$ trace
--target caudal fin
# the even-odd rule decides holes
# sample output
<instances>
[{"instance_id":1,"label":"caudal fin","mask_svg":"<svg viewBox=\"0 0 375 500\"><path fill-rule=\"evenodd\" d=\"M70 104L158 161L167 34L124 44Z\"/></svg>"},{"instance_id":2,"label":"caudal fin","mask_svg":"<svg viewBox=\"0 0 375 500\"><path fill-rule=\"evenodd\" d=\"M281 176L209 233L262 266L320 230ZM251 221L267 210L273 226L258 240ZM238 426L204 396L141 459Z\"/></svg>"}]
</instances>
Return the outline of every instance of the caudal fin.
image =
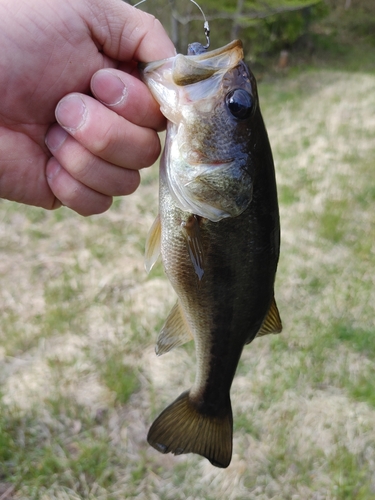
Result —
<instances>
[{"instance_id":1,"label":"caudal fin","mask_svg":"<svg viewBox=\"0 0 375 500\"><path fill-rule=\"evenodd\" d=\"M233 424L231 406L229 400L227 410L223 411L224 415L212 417L199 412L196 405L189 397L189 391L182 394L158 416L150 428L147 438L149 444L162 453L172 453L176 455L187 453L195 453L205 457L215 466L225 468L230 464L232 453L232 442Z\"/></svg>"}]
</instances>

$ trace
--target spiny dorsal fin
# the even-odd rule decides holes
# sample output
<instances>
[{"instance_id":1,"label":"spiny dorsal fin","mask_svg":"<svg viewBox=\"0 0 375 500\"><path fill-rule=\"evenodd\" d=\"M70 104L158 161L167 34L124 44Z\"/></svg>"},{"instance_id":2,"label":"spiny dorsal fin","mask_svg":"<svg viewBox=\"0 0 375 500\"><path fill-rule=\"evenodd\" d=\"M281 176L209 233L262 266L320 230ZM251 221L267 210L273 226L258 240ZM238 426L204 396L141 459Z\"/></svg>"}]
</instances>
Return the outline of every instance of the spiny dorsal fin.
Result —
<instances>
[{"instance_id":1,"label":"spiny dorsal fin","mask_svg":"<svg viewBox=\"0 0 375 500\"><path fill-rule=\"evenodd\" d=\"M158 416L150 428L147 438L150 445L163 454L171 452L176 455L188 453L196 453L206 458L216 467L226 468L230 464L232 453L232 443L233 423L231 406L229 396L226 408L221 408L222 412L221 416L212 416L199 412L197 405L191 400L188 391L182 394Z\"/></svg>"},{"instance_id":2,"label":"spiny dorsal fin","mask_svg":"<svg viewBox=\"0 0 375 500\"><path fill-rule=\"evenodd\" d=\"M204 272L204 255L200 231L200 227L197 215L192 214L187 221L181 224L182 231L186 241L189 255L195 271L197 275L199 280L201 280L203 276Z\"/></svg>"},{"instance_id":3,"label":"spiny dorsal fin","mask_svg":"<svg viewBox=\"0 0 375 500\"><path fill-rule=\"evenodd\" d=\"M274 297L271 304L271 305L265 319L264 320L261 327L256 336L257 337L269 334L274 334L282 332L282 324L278 309Z\"/></svg>"},{"instance_id":4,"label":"spiny dorsal fin","mask_svg":"<svg viewBox=\"0 0 375 500\"><path fill-rule=\"evenodd\" d=\"M193 339L193 336L191 332L181 308L179 302L177 301L166 320L159 334L155 350L157 355L159 356L169 351L175 347L180 346Z\"/></svg>"},{"instance_id":5,"label":"spiny dorsal fin","mask_svg":"<svg viewBox=\"0 0 375 500\"><path fill-rule=\"evenodd\" d=\"M145 267L148 274L156 262L160 254L161 248L161 230L160 215L158 215L152 225L150 229L146 240L145 253Z\"/></svg>"}]
</instances>

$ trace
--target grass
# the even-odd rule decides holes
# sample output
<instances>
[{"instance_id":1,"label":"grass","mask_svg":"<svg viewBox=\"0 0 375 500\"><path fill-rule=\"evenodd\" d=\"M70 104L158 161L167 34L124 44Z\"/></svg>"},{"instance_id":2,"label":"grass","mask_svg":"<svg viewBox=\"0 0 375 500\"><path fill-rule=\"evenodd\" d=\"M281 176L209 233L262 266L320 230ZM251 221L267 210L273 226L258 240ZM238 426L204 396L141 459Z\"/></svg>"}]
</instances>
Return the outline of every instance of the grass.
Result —
<instances>
[{"instance_id":1,"label":"grass","mask_svg":"<svg viewBox=\"0 0 375 500\"><path fill-rule=\"evenodd\" d=\"M217 470L201 457L160 455L146 444L147 430L154 416L192 383L196 357L190 344L159 358L153 353L157 333L175 300L160 264L147 277L143 265L143 248L146 235L157 212L157 166L143 173L143 186L131 197L116 200L109 212L85 220L64 208L51 212L0 201L0 381L0 492L8 490L11 499L221 499L295 499L366 500L375 496L375 393L373 389L375 373L375 289L374 285L375 251L375 187L373 171L375 120L374 73L333 67L308 67L262 81L260 87L261 103L275 156L282 228L282 250L276 286L276 298L284 324L283 334L257 339L244 349L232 391L234 422L234 455L229 469Z\"/></svg>"},{"instance_id":2,"label":"grass","mask_svg":"<svg viewBox=\"0 0 375 500\"><path fill-rule=\"evenodd\" d=\"M115 399L118 404L123 405L128 401L133 392L134 392L139 388L138 378L132 367L124 365L123 360L123 356L117 352L115 352L111 355L107 355L105 359L105 364L101 363L98 363L98 369L101 371L103 383L115 394Z\"/></svg>"}]
</instances>

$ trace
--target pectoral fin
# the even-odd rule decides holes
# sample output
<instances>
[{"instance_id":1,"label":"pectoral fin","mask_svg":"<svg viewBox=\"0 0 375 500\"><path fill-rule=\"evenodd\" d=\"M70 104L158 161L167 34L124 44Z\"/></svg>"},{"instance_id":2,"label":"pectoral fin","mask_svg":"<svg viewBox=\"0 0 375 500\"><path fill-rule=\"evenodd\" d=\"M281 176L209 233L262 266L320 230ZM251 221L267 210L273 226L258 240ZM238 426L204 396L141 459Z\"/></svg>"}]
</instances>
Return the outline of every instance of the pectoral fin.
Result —
<instances>
[{"instance_id":1,"label":"pectoral fin","mask_svg":"<svg viewBox=\"0 0 375 500\"><path fill-rule=\"evenodd\" d=\"M146 240L145 253L145 267L148 274L156 262L160 254L161 248L161 230L160 215L158 215L152 225L150 229Z\"/></svg>"},{"instance_id":2,"label":"pectoral fin","mask_svg":"<svg viewBox=\"0 0 375 500\"><path fill-rule=\"evenodd\" d=\"M274 297L271 304L271 305L265 319L264 320L261 327L256 336L257 337L263 336L269 334L274 334L282 332L282 324L278 309Z\"/></svg>"},{"instance_id":3,"label":"pectoral fin","mask_svg":"<svg viewBox=\"0 0 375 500\"><path fill-rule=\"evenodd\" d=\"M168 317L159 334L155 350L157 355L159 356L169 351L175 347L180 346L193 339L193 336L186 320L180 306L179 302L177 302L172 309Z\"/></svg>"},{"instance_id":4,"label":"pectoral fin","mask_svg":"<svg viewBox=\"0 0 375 500\"><path fill-rule=\"evenodd\" d=\"M204 272L204 254L201 237L199 223L198 219L196 215L192 215L187 222L183 222L181 225L183 234L185 238L187 245L189 256L199 280L201 280L203 276Z\"/></svg>"}]
</instances>

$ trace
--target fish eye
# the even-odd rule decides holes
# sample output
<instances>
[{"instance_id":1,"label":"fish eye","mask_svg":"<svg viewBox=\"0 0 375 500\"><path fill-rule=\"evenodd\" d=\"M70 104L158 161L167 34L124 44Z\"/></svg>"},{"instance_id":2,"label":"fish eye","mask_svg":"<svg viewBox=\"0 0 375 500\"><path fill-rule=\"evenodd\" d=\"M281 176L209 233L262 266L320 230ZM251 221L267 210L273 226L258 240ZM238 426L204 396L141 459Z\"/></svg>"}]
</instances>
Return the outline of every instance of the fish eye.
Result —
<instances>
[{"instance_id":1,"label":"fish eye","mask_svg":"<svg viewBox=\"0 0 375 500\"><path fill-rule=\"evenodd\" d=\"M226 94L226 103L229 110L233 116L241 120L248 118L252 112L254 103L253 98L246 90L242 89L235 89Z\"/></svg>"}]
</instances>

